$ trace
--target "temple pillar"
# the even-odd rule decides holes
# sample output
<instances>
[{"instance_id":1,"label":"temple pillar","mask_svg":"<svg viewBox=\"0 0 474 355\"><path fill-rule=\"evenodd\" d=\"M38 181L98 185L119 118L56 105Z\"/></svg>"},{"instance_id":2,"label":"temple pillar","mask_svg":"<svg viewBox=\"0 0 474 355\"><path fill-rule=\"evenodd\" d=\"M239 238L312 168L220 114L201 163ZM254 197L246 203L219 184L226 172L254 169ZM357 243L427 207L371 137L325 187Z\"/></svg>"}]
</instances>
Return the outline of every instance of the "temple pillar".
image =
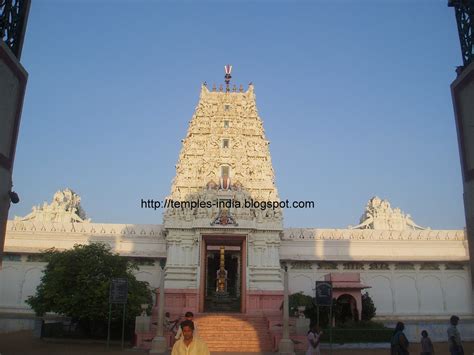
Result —
<instances>
[{"instance_id":1,"label":"temple pillar","mask_svg":"<svg viewBox=\"0 0 474 355\"><path fill-rule=\"evenodd\" d=\"M289 295L288 274L286 265L283 272L284 284L284 290L283 313L283 331L282 338L279 343L278 350L279 350L279 354L284 355L295 355L293 342L290 338L289 325Z\"/></svg>"}]
</instances>

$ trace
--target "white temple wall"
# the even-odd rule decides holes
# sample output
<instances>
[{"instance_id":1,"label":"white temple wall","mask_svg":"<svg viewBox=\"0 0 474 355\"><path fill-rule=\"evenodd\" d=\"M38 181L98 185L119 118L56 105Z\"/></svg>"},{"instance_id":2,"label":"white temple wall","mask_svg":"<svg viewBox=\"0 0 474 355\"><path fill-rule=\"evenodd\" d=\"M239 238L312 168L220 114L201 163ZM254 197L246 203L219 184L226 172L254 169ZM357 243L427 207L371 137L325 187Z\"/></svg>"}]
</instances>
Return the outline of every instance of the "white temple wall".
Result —
<instances>
[{"instance_id":1,"label":"white temple wall","mask_svg":"<svg viewBox=\"0 0 474 355\"><path fill-rule=\"evenodd\" d=\"M305 229L285 229L282 237L274 231L267 230L239 231L247 236L247 291L279 290L281 285L280 270L280 258L290 263L290 291L313 295L315 281L324 279L324 275L333 272L359 272L363 283L371 288L367 290L375 302L378 317L394 318L403 316L430 317L452 314L471 314L467 243L464 231L401 231ZM5 249L8 254L21 260L6 260L0 273L0 306L2 310L27 309L24 302L28 296L33 294L39 282L44 264L27 258L27 254L35 254L52 247L70 248L75 244L85 244L95 241L101 241L110 244L113 251L127 257L136 257L150 260L167 257L167 288L186 289L197 289L199 285L200 265L200 235L216 231L191 228L181 228L169 229L166 238L161 225L139 225L76 223L50 223L35 221L9 221ZM137 275L138 279L150 282L152 288L159 285L159 267L142 265ZM221 233L230 235L237 232L223 229Z\"/></svg>"},{"instance_id":2,"label":"white temple wall","mask_svg":"<svg viewBox=\"0 0 474 355\"><path fill-rule=\"evenodd\" d=\"M372 287L366 290L372 298L377 309L377 316L381 317L400 316L430 316L457 314L470 314L470 287L467 266L463 265L461 270L446 270L446 264L439 264L440 270L420 270L422 264L414 264L415 270L395 270L396 264L391 263L388 270L356 270L361 274L361 283ZM22 256L22 261L4 261L0 276L0 310L5 311L20 311L30 309L25 303L27 297L34 294L39 283L45 266L45 262L26 262L26 256ZM313 297L315 281L323 280L325 274L339 272L349 272L343 269L343 263L338 263L336 269L320 269L315 262L310 269L296 269L290 266L289 273L290 293L302 292ZM159 286L161 272L158 266L141 265L138 271L134 272L138 280L149 282L151 289ZM363 266L369 268L370 263Z\"/></svg>"},{"instance_id":3,"label":"white temple wall","mask_svg":"<svg viewBox=\"0 0 474 355\"><path fill-rule=\"evenodd\" d=\"M368 292L372 298L377 309L377 316L382 318L399 317L410 317L429 318L454 314L463 315L471 314L470 294L471 290L468 266L464 263L359 263L346 263L324 262L317 263L296 261L290 262L289 275L290 293L302 292L307 295L314 296L315 281L323 281L325 274L343 272L356 272L360 273L362 284L372 287L361 292ZM346 269L355 265L362 269L354 270ZM380 270L371 270L371 268L380 268ZM406 271L407 266L412 269Z\"/></svg>"}]
</instances>

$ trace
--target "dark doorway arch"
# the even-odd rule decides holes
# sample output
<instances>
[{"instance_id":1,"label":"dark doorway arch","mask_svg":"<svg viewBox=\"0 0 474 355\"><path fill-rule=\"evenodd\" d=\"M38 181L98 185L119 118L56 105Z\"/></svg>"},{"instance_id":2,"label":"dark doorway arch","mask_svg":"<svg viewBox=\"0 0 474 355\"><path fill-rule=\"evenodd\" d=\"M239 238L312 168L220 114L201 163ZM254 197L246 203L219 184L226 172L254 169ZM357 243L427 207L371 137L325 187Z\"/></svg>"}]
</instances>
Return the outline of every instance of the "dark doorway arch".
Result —
<instances>
[{"instance_id":1,"label":"dark doorway arch","mask_svg":"<svg viewBox=\"0 0 474 355\"><path fill-rule=\"evenodd\" d=\"M351 295L346 293L341 295L337 298L336 304L338 311L336 314L336 323L344 323L350 321L359 321L359 311L357 308L357 304L356 299Z\"/></svg>"}]
</instances>

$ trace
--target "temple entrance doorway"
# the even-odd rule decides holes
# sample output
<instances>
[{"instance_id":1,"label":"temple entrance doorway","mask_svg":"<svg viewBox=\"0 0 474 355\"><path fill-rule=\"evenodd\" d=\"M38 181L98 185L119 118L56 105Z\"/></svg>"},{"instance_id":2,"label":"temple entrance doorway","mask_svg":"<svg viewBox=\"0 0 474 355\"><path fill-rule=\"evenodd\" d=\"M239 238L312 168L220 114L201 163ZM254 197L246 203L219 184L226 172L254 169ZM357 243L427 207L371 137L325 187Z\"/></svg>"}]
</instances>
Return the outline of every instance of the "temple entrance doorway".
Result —
<instances>
[{"instance_id":1,"label":"temple entrance doorway","mask_svg":"<svg viewBox=\"0 0 474 355\"><path fill-rule=\"evenodd\" d=\"M225 236L204 236L201 254L202 255L201 282L201 298L200 307L203 312L244 312L244 299L245 277L244 272L246 263L245 256L245 237Z\"/></svg>"}]
</instances>

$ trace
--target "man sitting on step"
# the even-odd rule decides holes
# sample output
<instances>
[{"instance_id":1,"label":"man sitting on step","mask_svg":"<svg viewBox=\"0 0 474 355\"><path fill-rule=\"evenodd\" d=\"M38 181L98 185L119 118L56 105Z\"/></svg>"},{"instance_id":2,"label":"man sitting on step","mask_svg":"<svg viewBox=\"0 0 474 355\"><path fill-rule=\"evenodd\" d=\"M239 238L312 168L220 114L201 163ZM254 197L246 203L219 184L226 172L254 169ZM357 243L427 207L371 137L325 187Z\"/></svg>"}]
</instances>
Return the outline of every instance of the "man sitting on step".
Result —
<instances>
[{"instance_id":1,"label":"man sitting on step","mask_svg":"<svg viewBox=\"0 0 474 355\"><path fill-rule=\"evenodd\" d=\"M172 350L171 355L211 355L205 342L199 338L193 335L194 327L194 323L190 320L186 320L181 323L180 328L182 332L182 338L177 341L174 345Z\"/></svg>"},{"instance_id":2,"label":"man sitting on step","mask_svg":"<svg viewBox=\"0 0 474 355\"><path fill-rule=\"evenodd\" d=\"M175 340L179 340L183 336L181 327L178 327L178 330L175 336ZM185 313L185 319L188 320L193 321L193 318L194 316L192 312L189 311ZM193 322L194 325L193 330L194 330L193 334L196 338L198 336L198 332L197 325Z\"/></svg>"}]
</instances>

